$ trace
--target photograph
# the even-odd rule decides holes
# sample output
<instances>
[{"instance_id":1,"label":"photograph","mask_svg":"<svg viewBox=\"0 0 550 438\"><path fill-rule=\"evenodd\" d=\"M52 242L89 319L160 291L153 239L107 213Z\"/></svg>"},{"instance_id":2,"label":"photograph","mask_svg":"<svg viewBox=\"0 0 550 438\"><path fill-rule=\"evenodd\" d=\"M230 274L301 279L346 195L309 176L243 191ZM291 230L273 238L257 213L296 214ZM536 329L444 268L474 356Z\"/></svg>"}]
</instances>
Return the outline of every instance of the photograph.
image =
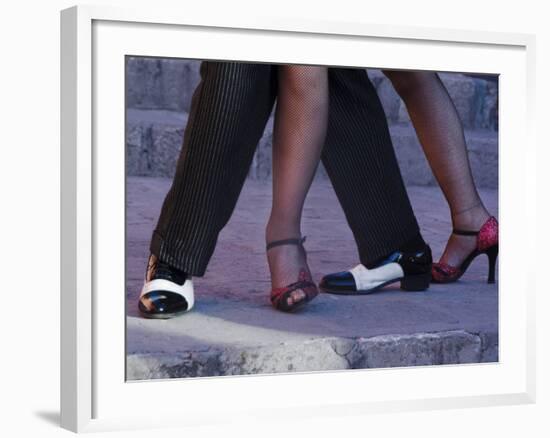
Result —
<instances>
[{"instance_id":1,"label":"photograph","mask_svg":"<svg viewBox=\"0 0 550 438\"><path fill-rule=\"evenodd\" d=\"M33 0L5 3L2 25L3 144L2 153L3 260L6 304L2 343L2 436L51 438L80 434L102 437L330 438L363 435L386 438L545 437L549 434L550 382L545 372L550 363L550 320L544 313L550 306L546 277L550 236L543 228L550 219L548 204L550 141L546 101L550 94L550 28L543 2L460 1L443 6L436 0L378 2L291 0L174 1L102 0L87 3Z\"/></svg>"},{"instance_id":2,"label":"photograph","mask_svg":"<svg viewBox=\"0 0 550 438\"><path fill-rule=\"evenodd\" d=\"M361 369L492 363L499 362L499 74L297 64L168 58L125 55L125 243L126 381L337 371Z\"/></svg>"}]
</instances>

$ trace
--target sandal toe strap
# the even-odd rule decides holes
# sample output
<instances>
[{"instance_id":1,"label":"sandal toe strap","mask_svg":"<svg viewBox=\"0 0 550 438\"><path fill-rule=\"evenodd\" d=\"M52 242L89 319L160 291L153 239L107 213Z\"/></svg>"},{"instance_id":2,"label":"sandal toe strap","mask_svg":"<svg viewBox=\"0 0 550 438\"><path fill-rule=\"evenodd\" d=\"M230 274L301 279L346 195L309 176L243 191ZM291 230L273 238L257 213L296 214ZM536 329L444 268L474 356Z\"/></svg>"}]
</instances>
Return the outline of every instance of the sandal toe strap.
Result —
<instances>
[{"instance_id":1,"label":"sandal toe strap","mask_svg":"<svg viewBox=\"0 0 550 438\"><path fill-rule=\"evenodd\" d=\"M318 293L317 286L313 282L305 280L301 280L284 287L278 288L272 290L270 298L272 303L278 307L281 301L289 297L291 293L297 290L302 290L306 296L305 300L309 301L315 297Z\"/></svg>"},{"instance_id":2,"label":"sandal toe strap","mask_svg":"<svg viewBox=\"0 0 550 438\"><path fill-rule=\"evenodd\" d=\"M457 274L459 270L455 267L447 264L445 263L439 262L437 263L433 263L432 265L433 269L439 273L440 274L447 276L452 276Z\"/></svg>"}]
</instances>

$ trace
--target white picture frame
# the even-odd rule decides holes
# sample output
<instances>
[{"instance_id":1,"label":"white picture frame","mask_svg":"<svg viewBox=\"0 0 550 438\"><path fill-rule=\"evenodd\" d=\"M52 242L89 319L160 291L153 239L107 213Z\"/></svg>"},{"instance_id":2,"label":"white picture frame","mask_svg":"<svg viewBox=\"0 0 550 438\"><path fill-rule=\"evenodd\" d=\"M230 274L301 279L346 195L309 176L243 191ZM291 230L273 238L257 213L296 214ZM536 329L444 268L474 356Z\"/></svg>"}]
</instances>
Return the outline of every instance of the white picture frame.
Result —
<instances>
[{"instance_id":1,"label":"white picture frame","mask_svg":"<svg viewBox=\"0 0 550 438\"><path fill-rule=\"evenodd\" d=\"M535 205L536 153L532 122L534 118L534 36L530 35L321 21L242 16L239 20L178 10L116 8L101 6L77 6L61 11L61 426L77 432L241 421L285 414L288 418L427 409L529 403L535 400L535 312L534 308L535 278L533 267L519 256L534 247L536 231ZM134 55L315 64L491 73L500 74L499 138L501 257L500 265L499 324L500 351L498 363L399 369L351 370L340 372L136 382L124 382L124 286L119 281L124 278L124 103L124 58L126 54ZM193 38L190 45L169 43L176 38ZM120 299L105 299L120 289ZM103 152L108 145L112 154L108 160Z\"/></svg>"}]
</instances>

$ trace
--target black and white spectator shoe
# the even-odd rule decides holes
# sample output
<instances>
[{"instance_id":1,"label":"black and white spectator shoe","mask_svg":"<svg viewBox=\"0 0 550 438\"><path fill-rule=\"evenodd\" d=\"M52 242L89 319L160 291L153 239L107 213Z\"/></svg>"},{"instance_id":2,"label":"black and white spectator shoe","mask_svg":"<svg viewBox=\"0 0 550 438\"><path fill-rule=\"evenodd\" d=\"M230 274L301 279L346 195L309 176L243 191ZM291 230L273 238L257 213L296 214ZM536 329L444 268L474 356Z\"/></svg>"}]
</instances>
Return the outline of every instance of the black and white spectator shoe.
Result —
<instances>
[{"instance_id":1,"label":"black and white spectator shoe","mask_svg":"<svg viewBox=\"0 0 550 438\"><path fill-rule=\"evenodd\" d=\"M185 273L157 260L152 254L149 258L144 284L140 294L138 305L140 314L145 318L166 319L171 318L191 310L194 304L194 291L191 276Z\"/></svg>"},{"instance_id":2,"label":"black and white spectator shoe","mask_svg":"<svg viewBox=\"0 0 550 438\"><path fill-rule=\"evenodd\" d=\"M371 293L387 285L400 281L401 289L409 291L421 291L427 289L430 283L432 258L430 246L426 245L423 249L413 252L395 251L375 266L369 269L360 264L350 270L331 274L324 276L320 283L320 289L327 293L347 295L359 295Z\"/></svg>"}]
</instances>

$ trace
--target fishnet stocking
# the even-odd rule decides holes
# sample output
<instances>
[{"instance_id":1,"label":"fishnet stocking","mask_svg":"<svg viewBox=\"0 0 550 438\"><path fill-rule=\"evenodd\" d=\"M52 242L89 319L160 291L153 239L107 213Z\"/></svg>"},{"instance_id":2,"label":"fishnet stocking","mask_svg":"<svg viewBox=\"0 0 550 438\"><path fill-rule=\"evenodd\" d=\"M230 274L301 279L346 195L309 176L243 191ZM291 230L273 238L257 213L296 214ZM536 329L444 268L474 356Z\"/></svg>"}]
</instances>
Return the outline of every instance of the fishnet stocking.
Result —
<instances>
[{"instance_id":1,"label":"fishnet stocking","mask_svg":"<svg viewBox=\"0 0 550 438\"><path fill-rule=\"evenodd\" d=\"M266 229L266 242L284 239L301 237L301 219L304 202L318 165L325 137L328 118L328 85L327 68L320 67L284 65L278 68L278 93L273 138L273 197L271 214ZM300 245L282 245L270 249L267 254L273 288L282 287L297 281L301 268L309 273L305 251ZM302 290L293 291L291 300L295 301L303 299L306 295Z\"/></svg>"},{"instance_id":2,"label":"fishnet stocking","mask_svg":"<svg viewBox=\"0 0 550 438\"><path fill-rule=\"evenodd\" d=\"M433 72L394 71L386 70L385 75L389 78L405 104L428 161L449 205L453 226L460 229L478 230L488 218L489 214L481 200L474 183L469 163L462 124L452 100L437 74ZM443 262L456 266L462 262L468 253L475 248L476 237L451 235L441 259Z\"/></svg>"}]
</instances>

